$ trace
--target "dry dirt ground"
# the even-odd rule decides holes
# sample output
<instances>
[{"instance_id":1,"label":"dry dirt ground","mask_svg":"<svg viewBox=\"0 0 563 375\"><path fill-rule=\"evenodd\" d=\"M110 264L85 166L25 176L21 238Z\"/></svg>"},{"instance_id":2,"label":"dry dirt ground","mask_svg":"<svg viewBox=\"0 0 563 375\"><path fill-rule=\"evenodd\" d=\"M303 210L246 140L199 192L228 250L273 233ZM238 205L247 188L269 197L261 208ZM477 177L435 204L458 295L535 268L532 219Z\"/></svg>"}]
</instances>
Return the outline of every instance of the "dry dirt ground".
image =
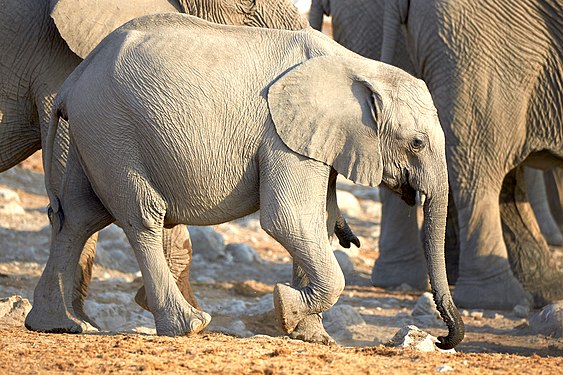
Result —
<instances>
[{"instance_id":1,"label":"dry dirt ground","mask_svg":"<svg viewBox=\"0 0 563 375\"><path fill-rule=\"evenodd\" d=\"M131 301L140 282L138 273L111 268L111 259L104 263L102 255L97 259L87 307L105 331L78 335L27 332L20 320L0 321L0 373L76 372L81 373L117 372L274 373L425 373L449 370L458 373L563 373L563 340L537 335L527 335L517 328L527 322L510 311L462 311L467 333L465 340L457 347L458 353L423 353L410 349L389 348L384 345L401 327L412 323L437 336L445 333L444 325L417 321L410 313L421 292L409 290L388 291L370 286L369 273L377 254L379 204L371 198L360 197L360 210L349 216L350 223L362 239L362 249L349 256L354 270L347 273L347 286L337 306L351 306L361 319L348 324L344 321L327 327L327 331L337 340L337 345L329 346L305 343L281 336L274 323L271 308L253 312L256 306L268 302L275 283L290 281L289 257L281 247L254 225L226 224L213 227L224 237L226 243L245 243L255 249L261 261L252 265L229 263L212 265L194 260L192 278L197 297L214 318L205 333L189 337L166 338L156 336L151 318ZM14 190L25 212L14 214L0 212L0 298L17 294L32 301L33 291L47 256L49 231L45 210L48 201L42 187L41 157L37 154L22 165L0 175L0 188Z\"/></svg>"}]
</instances>

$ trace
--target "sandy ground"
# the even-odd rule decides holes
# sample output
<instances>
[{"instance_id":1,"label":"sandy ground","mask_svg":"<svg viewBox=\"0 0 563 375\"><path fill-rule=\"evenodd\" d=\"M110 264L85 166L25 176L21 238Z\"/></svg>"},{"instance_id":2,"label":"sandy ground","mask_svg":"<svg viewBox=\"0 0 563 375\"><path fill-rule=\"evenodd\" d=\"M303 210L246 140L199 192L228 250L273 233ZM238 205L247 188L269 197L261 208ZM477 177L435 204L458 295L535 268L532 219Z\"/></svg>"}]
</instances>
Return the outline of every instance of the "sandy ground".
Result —
<instances>
[{"instance_id":1,"label":"sandy ground","mask_svg":"<svg viewBox=\"0 0 563 375\"><path fill-rule=\"evenodd\" d=\"M389 348L384 345L402 326L414 324L435 336L445 334L444 324L417 320L411 312L421 292L410 290L388 291L370 286L369 274L377 255L377 241L379 230L379 204L367 194L357 194L360 208L347 218L362 240L362 249L346 253L353 269L346 271L347 286L337 305L351 309L360 320L350 321L337 317L327 323L330 314L325 314L325 327L339 344L331 346L305 343L283 337L276 327L271 310L271 292L275 283L290 281L290 260L284 249L264 233L252 218L213 227L229 243L246 243L256 251L260 260L252 264L220 263L211 265L195 257L192 274L194 289L205 310L211 313L213 321L204 333L189 337L168 338L155 336L152 317L134 304L132 298L140 283L138 271L111 266L112 260L104 262L103 256L112 256L99 251L90 293L86 308L103 328L102 332L76 335L35 333L25 330L20 319L0 320L0 373L83 372L131 372L142 371L175 373L183 371L225 373L376 373L381 372L414 373L452 370L458 373L535 373L554 374L563 372L563 340L537 335L526 335L520 328L528 321L509 311L462 310L467 332L466 338L457 348L456 354L418 352L412 349ZM43 188L40 156L37 154L21 166L0 175L0 187L17 192L23 213L0 213L0 298L18 294L32 301L33 292L48 253L49 229L44 207L48 202ZM342 189L357 192L353 186L345 184Z\"/></svg>"}]
</instances>

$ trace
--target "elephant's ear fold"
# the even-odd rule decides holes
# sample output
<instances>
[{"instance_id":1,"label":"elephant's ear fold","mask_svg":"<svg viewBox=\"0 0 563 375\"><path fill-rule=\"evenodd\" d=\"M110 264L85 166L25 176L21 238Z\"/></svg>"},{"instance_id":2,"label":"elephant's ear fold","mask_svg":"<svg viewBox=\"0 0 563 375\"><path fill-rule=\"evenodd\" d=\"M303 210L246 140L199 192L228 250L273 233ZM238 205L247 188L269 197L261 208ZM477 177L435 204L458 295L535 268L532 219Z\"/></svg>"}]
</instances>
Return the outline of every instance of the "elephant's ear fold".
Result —
<instances>
[{"instance_id":1,"label":"elephant's ear fold","mask_svg":"<svg viewBox=\"0 0 563 375\"><path fill-rule=\"evenodd\" d=\"M140 0L134 1L126 0L51 0L51 16L59 32L71 50L79 56L84 59L104 37L126 22L137 17L150 14L180 11L180 7L175 1L161 0Z\"/></svg>"},{"instance_id":2,"label":"elephant's ear fold","mask_svg":"<svg viewBox=\"0 0 563 375\"><path fill-rule=\"evenodd\" d=\"M325 56L313 58L289 70L272 84L268 92L268 105L277 133L285 144L293 151L332 166L338 172L356 183L373 186L380 184L382 178L383 166L380 148L379 129L383 104L380 93L376 91L377 82L360 77L361 75L374 72L372 64L378 63L356 58L345 58L333 56Z\"/></svg>"}]
</instances>

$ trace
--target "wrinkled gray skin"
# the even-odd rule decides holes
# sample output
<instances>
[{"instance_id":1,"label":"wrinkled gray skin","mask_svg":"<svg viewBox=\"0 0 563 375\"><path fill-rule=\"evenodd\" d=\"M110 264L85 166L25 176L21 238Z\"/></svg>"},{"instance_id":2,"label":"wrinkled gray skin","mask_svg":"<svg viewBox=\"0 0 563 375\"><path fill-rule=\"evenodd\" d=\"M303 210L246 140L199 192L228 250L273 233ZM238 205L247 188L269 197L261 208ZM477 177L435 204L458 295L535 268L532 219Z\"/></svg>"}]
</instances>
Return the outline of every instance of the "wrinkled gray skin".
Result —
<instances>
[{"instance_id":1,"label":"wrinkled gray skin","mask_svg":"<svg viewBox=\"0 0 563 375\"><path fill-rule=\"evenodd\" d=\"M171 12L178 11L191 12L203 18L216 22L277 28L300 29L308 26L307 22L297 11L290 0L259 1L239 0L185 0L175 3L166 0L138 1L113 0L77 3L73 0L46 1L9 0L2 2L0 9L0 35L2 39L0 46L0 93L0 171L6 170L20 162L40 148L47 133L49 114L55 94L63 81L104 36L123 23L137 16L155 12ZM163 230L163 243L167 260L182 293L193 306L199 307L189 286L189 267L191 259L191 246L188 233L184 226ZM76 274L73 302L75 314L81 319L96 327L95 323L83 312L83 302L88 290L95 252L96 234L85 245ZM58 189L66 161L68 149L68 136L64 122L56 140L51 178L47 183L54 190ZM351 241L358 241L341 219L340 233ZM143 287L136 296L136 301L144 307L148 307Z\"/></svg>"},{"instance_id":2,"label":"wrinkled gray skin","mask_svg":"<svg viewBox=\"0 0 563 375\"><path fill-rule=\"evenodd\" d=\"M374 285L382 287L395 287L405 283L417 289L427 289L428 283L416 211L404 204L401 199L382 186L380 193L382 203L381 228L379 243L379 255L373 268L371 278ZM313 0L309 20L312 27L321 30L323 15L331 16L333 39L348 48L366 57L379 60L382 47L385 0ZM549 207L543 175L536 169L526 168L526 177L529 199L539 226L548 244L558 246L563 243L563 236L550 211L561 207L560 202L554 202ZM449 210L446 240L446 258L449 283L455 283L458 276L459 253L456 220L457 213L452 202ZM403 31L396 40L392 64L417 75L408 55Z\"/></svg>"},{"instance_id":3,"label":"wrinkled gray skin","mask_svg":"<svg viewBox=\"0 0 563 375\"><path fill-rule=\"evenodd\" d=\"M49 191L52 208L53 232L49 259L34 294L35 304L26 319L26 326L32 330L78 332L86 329L69 302L69 289L82 247L89 235L114 221L123 228L135 252L147 291L148 303L160 335L179 335L199 331L209 322L210 316L192 307L180 294L162 254L161 227L178 224L210 225L234 219L260 209L261 226L288 250L302 272L303 287L276 284L274 294L275 312L285 332L292 332L307 316L315 318L335 303L344 286L344 278L328 241L337 215L335 174L340 173L358 183L375 186L383 182L414 205L416 192L425 206L425 248L435 300L450 333L440 339L440 347L453 347L463 339L464 327L448 290L443 251L448 186L443 135L431 97L423 82L394 67L359 57L315 30L291 31L221 26L176 13L143 17L128 23L105 39L65 82L57 98L45 154L45 173L48 180L52 164L52 151L59 115L68 118L72 140L63 184L59 192ZM67 317L67 324L53 326L45 316Z\"/></svg>"},{"instance_id":4,"label":"wrinkled gray skin","mask_svg":"<svg viewBox=\"0 0 563 375\"><path fill-rule=\"evenodd\" d=\"M427 83L435 101L445 133L450 181L458 213L460 249L459 274L454 295L458 306L486 308L511 308L516 305L530 303L532 294L536 305L563 298L563 277L557 270L546 243L541 235L528 201L522 167L526 165L542 169L563 167L562 100L562 18L560 5L555 1L512 0L508 1L412 1L391 1L386 4L382 61L392 62L396 42L400 35L401 24L406 22L407 46L418 73Z\"/></svg>"}]
</instances>

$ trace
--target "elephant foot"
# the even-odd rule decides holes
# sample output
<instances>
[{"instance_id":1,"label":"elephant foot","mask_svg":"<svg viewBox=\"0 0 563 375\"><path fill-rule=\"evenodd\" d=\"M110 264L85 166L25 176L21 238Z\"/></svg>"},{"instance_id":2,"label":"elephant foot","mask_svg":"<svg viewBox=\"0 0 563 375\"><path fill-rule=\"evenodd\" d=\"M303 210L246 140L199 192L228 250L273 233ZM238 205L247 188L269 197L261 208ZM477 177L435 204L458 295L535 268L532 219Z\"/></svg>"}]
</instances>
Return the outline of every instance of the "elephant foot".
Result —
<instances>
[{"instance_id":1,"label":"elephant foot","mask_svg":"<svg viewBox=\"0 0 563 375\"><path fill-rule=\"evenodd\" d=\"M380 258L375 263L371 275L371 281L374 286L385 288L390 288L397 287L403 284L407 284L416 290L427 290L429 286L426 264L425 260L422 258L417 258L407 261L398 261L388 262Z\"/></svg>"},{"instance_id":2,"label":"elephant foot","mask_svg":"<svg viewBox=\"0 0 563 375\"><path fill-rule=\"evenodd\" d=\"M313 315L308 315L298 323L294 330L290 335L291 338L301 340L306 342L321 343L326 345L330 345L335 344L335 340L327 333L322 324L322 318L321 314L311 314Z\"/></svg>"},{"instance_id":3,"label":"elephant foot","mask_svg":"<svg viewBox=\"0 0 563 375\"><path fill-rule=\"evenodd\" d=\"M41 309L35 306L34 305L26 317L25 322L25 327L29 330L40 332L55 333L72 333L97 332L98 329L86 321L74 317L69 314L62 314L51 311Z\"/></svg>"},{"instance_id":4,"label":"elephant foot","mask_svg":"<svg viewBox=\"0 0 563 375\"><path fill-rule=\"evenodd\" d=\"M274 308L277 320L280 324L283 331L287 333L292 333L300 321L302 320L308 315L299 291L287 285L281 284L276 284L273 294L274 300Z\"/></svg>"},{"instance_id":5,"label":"elephant foot","mask_svg":"<svg viewBox=\"0 0 563 375\"><path fill-rule=\"evenodd\" d=\"M158 316L155 313L155 322L157 334L163 336L172 336L191 335L199 332L205 328L211 321L211 316L207 313L199 310L185 303L178 310L170 309Z\"/></svg>"},{"instance_id":6,"label":"elephant foot","mask_svg":"<svg viewBox=\"0 0 563 375\"><path fill-rule=\"evenodd\" d=\"M454 302L458 307L469 308L511 310L517 305L522 305L531 307L533 304L533 298L514 277L511 273L506 273L495 277L478 279L466 280L461 275L458 280L453 294Z\"/></svg>"}]
</instances>

